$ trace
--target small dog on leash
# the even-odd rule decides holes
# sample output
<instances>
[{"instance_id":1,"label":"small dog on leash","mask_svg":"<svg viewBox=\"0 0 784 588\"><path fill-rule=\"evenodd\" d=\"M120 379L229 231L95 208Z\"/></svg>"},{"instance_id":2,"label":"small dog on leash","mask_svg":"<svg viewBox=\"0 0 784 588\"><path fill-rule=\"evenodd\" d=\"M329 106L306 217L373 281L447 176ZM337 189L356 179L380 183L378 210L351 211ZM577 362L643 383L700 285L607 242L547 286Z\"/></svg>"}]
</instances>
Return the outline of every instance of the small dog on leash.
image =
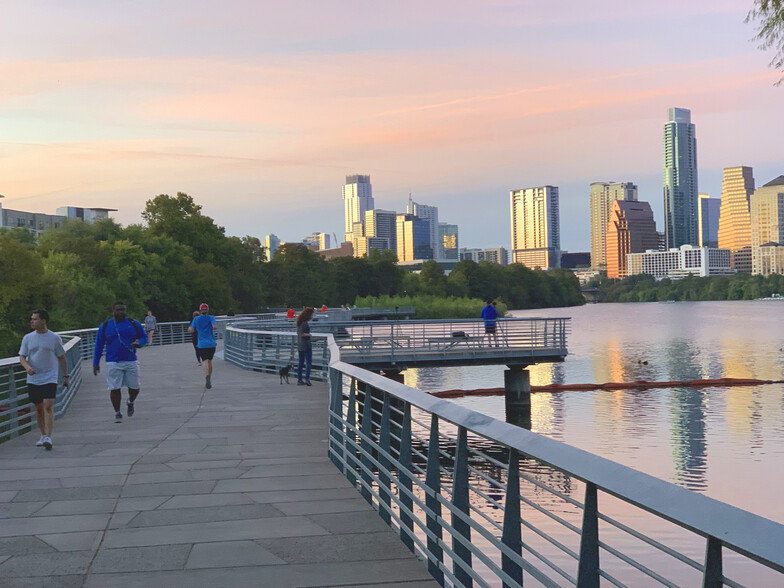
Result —
<instances>
[{"instance_id":1,"label":"small dog on leash","mask_svg":"<svg viewBox=\"0 0 784 588\"><path fill-rule=\"evenodd\" d=\"M279 369L280 382L281 386L284 382L289 385L289 374L292 367L291 365L286 365Z\"/></svg>"}]
</instances>

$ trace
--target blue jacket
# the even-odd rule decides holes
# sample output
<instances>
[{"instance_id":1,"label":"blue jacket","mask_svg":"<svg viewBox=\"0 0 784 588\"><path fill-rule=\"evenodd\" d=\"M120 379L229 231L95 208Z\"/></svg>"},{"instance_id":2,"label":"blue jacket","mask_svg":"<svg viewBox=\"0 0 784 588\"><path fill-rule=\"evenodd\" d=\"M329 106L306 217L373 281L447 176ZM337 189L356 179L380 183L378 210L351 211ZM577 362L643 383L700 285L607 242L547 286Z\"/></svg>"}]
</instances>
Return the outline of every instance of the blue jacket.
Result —
<instances>
[{"instance_id":1,"label":"blue jacket","mask_svg":"<svg viewBox=\"0 0 784 588\"><path fill-rule=\"evenodd\" d=\"M142 347L148 342L148 338L142 326L138 321L128 318L122 322L118 323L112 318L99 326L94 349L93 365L98 367L105 345L106 349L106 362L137 361L136 350L130 345L137 340Z\"/></svg>"},{"instance_id":2,"label":"blue jacket","mask_svg":"<svg viewBox=\"0 0 784 588\"><path fill-rule=\"evenodd\" d=\"M480 317L485 320L485 326L490 327L497 325L495 320L498 316L498 312L494 306L488 304L482 309Z\"/></svg>"}]
</instances>

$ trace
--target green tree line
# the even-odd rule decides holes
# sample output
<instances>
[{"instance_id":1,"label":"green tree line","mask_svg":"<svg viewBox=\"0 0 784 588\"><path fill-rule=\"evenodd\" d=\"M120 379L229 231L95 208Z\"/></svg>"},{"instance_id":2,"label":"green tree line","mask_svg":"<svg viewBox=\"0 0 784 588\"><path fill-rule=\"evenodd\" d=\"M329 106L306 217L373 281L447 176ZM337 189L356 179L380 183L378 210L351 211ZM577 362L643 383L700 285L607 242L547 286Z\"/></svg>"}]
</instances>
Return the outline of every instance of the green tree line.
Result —
<instances>
[{"instance_id":1,"label":"green tree line","mask_svg":"<svg viewBox=\"0 0 784 588\"><path fill-rule=\"evenodd\" d=\"M768 276L745 274L741 273L731 276L721 276L701 277L691 276L678 280L663 279L657 282L652 276L645 274L634 275L623 279L601 279L595 281L588 285L599 288L599 302L641 302L719 300L752 300L758 298L769 297L774 294L784 294L784 275L773 274Z\"/></svg>"},{"instance_id":2,"label":"green tree line","mask_svg":"<svg viewBox=\"0 0 784 588\"><path fill-rule=\"evenodd\" d=\"M29 311L41 307L49 309L52 329L65 330L96 326L107 317L115 300L125 301L130 316L141 319L150 308L159 321L187 320L202 301L209 303L214 313L253 313L269 307L292 307L351 304L359 297L408 296L472 298L482 300L493 296L510 308L522 308L575 305L584 303L575 275L567 271L542 272L517 265L503 266L462 260L447 277L436 262L427 262L419 275L400 269L392 251L373 251L365 258L341 257L327 260L303 245L285 244L267 264L267 253L258 238L226 236L224 228L217 225L189 195L179 192L175 197L163 194L148 201L142 214L143 223L124 227L109 219L91 224L76 220L44 232L37 240L25 229L0 229L0 358L15 354L22 335L28 331Z\"/></svg>"}]
</instances>

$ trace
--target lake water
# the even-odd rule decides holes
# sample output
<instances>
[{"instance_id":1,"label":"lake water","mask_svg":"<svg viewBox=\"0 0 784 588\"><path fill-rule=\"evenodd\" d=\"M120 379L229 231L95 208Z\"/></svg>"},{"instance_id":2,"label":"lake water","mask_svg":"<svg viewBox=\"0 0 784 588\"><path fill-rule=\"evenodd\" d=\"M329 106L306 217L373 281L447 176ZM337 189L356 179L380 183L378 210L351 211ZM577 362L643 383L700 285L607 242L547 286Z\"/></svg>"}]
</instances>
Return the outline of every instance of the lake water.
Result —
<instances>
[{"instance_id":1,"label":"lake water","mask_svg":"<svg viewBox=\"0 0 784 588\"><path fill-rule=\"evenodd\" d=\"M770 519L784 524L784 502L780 498L784 475L784 384L732 387L541 393L532 394L532 430ZM638 380L661 381L730 378L784 379L784 330L781 324L784 301L735 301L727 302L598 304L579 307L512 312L515 317L572 317L568 356L563 363L531 366L531 384L628 382ZM405 371L405 383L425 391L503 387L503 366L413 369ZM449 400L500 419L505 419L504 396L469 396Z\"/></svg>"}]
</instances>

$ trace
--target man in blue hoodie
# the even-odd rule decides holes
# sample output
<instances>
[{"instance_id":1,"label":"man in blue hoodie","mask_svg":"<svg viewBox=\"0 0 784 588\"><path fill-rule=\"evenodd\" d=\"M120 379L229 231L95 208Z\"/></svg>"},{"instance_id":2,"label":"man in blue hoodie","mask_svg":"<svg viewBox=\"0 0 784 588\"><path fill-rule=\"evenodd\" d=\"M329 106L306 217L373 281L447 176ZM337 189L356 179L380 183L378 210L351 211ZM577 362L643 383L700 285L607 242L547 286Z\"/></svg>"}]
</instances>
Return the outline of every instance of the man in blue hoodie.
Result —
<instances>
[{"instance_id":1,"label":"man in blue hoodie","mask_svg":"<svg viewBox=\"0 0 784 588\"><path fill-rule=\"evenodd\" d=\"M100 359L106 346L106 363L107 381L111 402L115 411L115 423L121 423L123 416L121 410L121 388L127 386L129 398L127 405L127 416L134 416L134 402L140 390L138 366L136 350L147 343L148 338L141 324L136 320L126 318L126 305L117 301L113 306L113 317L102 323L98 329L93 358L93 371L96 376L100 370Z\"/></svg>"},{"instance_id":2,"label":"man in blue hoodie","mask_svg":"<svg viewBox=\"0 0 784 588\"><path fill-rule=\"evenodd\" d=\"M488 340L488 347L491 343L493 339L497 348L498 346L498 340L496 330L497 329L496 320L498 317L498 313L491 298L486 300L486 305L482 310L480 314L481 317L484 321L485 330Z\"/></svg>"}]
</instances>

